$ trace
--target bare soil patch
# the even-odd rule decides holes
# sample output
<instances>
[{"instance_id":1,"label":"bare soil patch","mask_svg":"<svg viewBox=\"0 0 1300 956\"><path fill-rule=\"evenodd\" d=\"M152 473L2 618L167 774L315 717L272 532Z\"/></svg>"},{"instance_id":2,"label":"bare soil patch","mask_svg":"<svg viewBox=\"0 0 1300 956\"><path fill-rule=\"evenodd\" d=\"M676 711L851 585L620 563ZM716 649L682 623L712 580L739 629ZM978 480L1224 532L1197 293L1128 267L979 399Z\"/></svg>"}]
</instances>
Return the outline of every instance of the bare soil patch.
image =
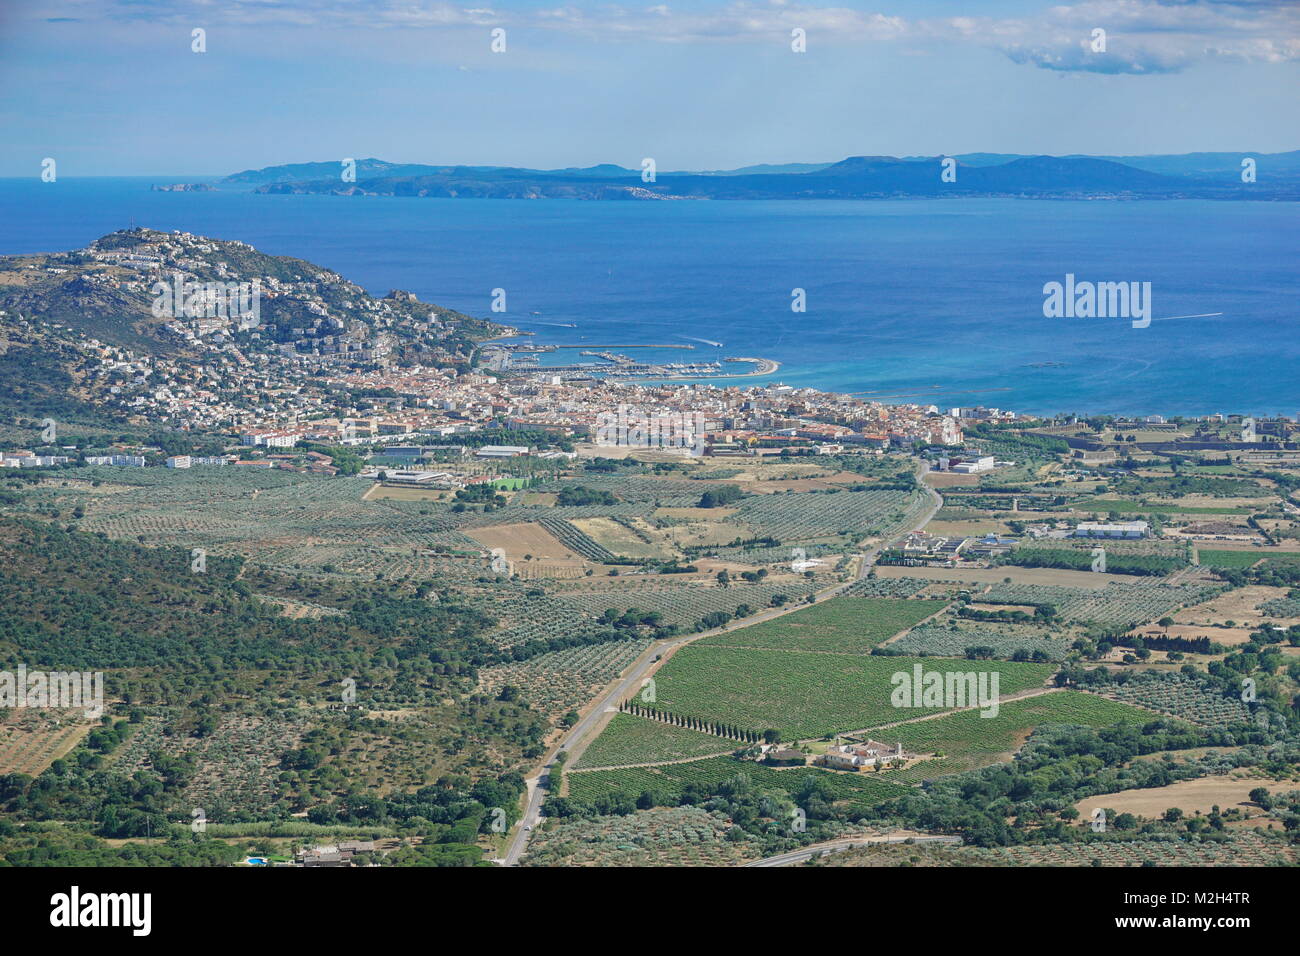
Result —
<instances>
[{"instance_id":1,"label":"bare soil patch","mask_svg":"<svg viewBox=\"0 0 1300 956\"><path fill-rule=\"evenodd\" d=\"M1271 794L1300 789L1300 785L1290 781L1265 781L1251 777L1213 776L1178 782L1165 787L1129 790L1087 798L1076 805L1082 819L1088 820L1093 810L1100 807L1148 818L1159 818L1167 809L1177 807L1189 816L1198 811L1208 814L1216 804L1222 811L1235 806L1246 812L1263 815L1263 811L1249 801L1248 792L1258 787L1265 787Z\"/></svg>"},{"instance_id":2,"label":"bare soil patch","mask_svg":"<svg viewBox=\"0 0 1300 956\"><path fill-rule=\"evenodd\" d=\"M518 565L525 564L525 556L530 555L537 561L549 565L580 567L586 565L582 556L569 549L538 524L529 522L477 528L467 531L468 535L488 548L500 548L505 551L507 558Z\"/></svg>"},{"instance_id":3,"label":"bare soil patch","mask_svg":"<svg viewBox=\"0 0 1300 956\"><path fill-rule=\"evenodd\" d=\"M1283 588L1251 585L1223 593L1206 602L1183 609L1172 615L1177 624L1213 624L1231 621L1248 629L1256 627L1266 619L1258 609L1262 603L1287 597L1287 590ZM1270 619L1282 626L1287 626L1291 623L1300 623L1300 619Z\"/></svg>"},{"instance_id":4,"label":"bare soil patch","mask_svg":"<svg viewBox=\"0 0 1300 956\"><path fill-rule=\"evenodd\" d=\"M924 480L933 487L938 488L961 486L974 486L979 484L980 479L979 475L971 475L949 472L927 472L924 476Z\"/></svg>"},{"instance_id":5,"label":"bare soil patch","mask_svg":"<svg viewBox=\"0 0 1300 956\"><path fill-rule=\"evenodd\" d=\"M408 487L376 484L362 496L364 500L434 501L442 501L449 500L454 497L454 492L446 489L423 488L416 486Z\"/></svg>"}]
</instances>

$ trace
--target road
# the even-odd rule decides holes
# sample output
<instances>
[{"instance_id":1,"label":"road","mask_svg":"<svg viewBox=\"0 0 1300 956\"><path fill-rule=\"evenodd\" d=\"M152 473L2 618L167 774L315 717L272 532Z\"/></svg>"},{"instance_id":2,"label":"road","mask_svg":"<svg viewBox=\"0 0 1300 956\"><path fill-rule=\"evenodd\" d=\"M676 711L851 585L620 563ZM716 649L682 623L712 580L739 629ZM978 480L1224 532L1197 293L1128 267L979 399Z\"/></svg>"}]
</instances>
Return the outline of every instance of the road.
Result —
<instances>
[{"instance_id":1,"label":"road","mask_svg":"<svg viewBox=\"0 0 1300 956\"><path fill-rule=\"evenodd\" d=\"M742 865L748 867L773 867L805 862L810 859L828 853L842 852L851 848L879 844L893 844L911 841L918 844L927 843L961 844L961 838L954 836L918 836L894 835L896 836L851 838L816 844L798 850L751 862Z\"/></svg>"},{"instance_id":2,"label":"road","mask_svg":"<svg viewBox=\"0 0 1300 956\"><path fill-rule=\"evenodd\" d=\"M505 856L500 862L507 867L515 865L526 849L532 830L540 821L542 804L549 793L551 772L559 752L566 752L568 761L575 762L622 702L641 688L643 680L677 647L705 638L780 617L807 606L801 603L767 610L719 628L656 642L631 665L626 673L562 738L560 742L548 755L538 772L528 779L527 805ZM818 593L818 601L835 596L866 576L886 542L862 554L856 578ZM922 480L918 485L932 497L930 505L910 531L922 528L929 522L942 504L942 497Z\"/></svg>"}]
</instances>

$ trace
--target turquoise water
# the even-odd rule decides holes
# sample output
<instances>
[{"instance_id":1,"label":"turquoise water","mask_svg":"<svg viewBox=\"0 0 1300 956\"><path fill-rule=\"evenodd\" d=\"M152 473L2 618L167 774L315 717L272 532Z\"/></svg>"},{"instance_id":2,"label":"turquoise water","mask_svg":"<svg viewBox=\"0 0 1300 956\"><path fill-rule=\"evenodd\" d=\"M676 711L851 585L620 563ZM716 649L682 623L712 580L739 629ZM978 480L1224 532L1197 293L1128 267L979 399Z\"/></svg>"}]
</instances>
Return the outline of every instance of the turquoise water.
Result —
<instances>
[{"instance_id":1,"label":"turquoise water","mask_svg":"<svg viewBox=\"0 0 1300 956\"><path fill-rule=\"evenodd\" d=\"M636 358L702 360L728 356L764 356L783 363L771 380L855 392L885 400L934 402L942 406L985 404L1031 412L1300 414L1297 255L1300 250L1297 204L1210 201L1104 202L965 200L850 202L578 202L263 196L240 192L154 193L148 180L76 179L47 184L34 180L0 180L0 253L69 249L130 223L248 241L266 252L303 257L336 270L379 294L398 287L461 311L491 317L537 332L537 340L582 347L652 343L696 344L695 351L635 351ZM1067 272L1082 280L1151 282L1155 322L1136 330L1124 319L1046 319L1042 315L1043 283L1063 280ZM506 289L508 312L490 313L492 289ZM807 312L790 311L793 288L806 289ZM1219 311L1217 318L1163 319ZM693 339L723 342L718 350Z\"/></svg>"}]
</instances>

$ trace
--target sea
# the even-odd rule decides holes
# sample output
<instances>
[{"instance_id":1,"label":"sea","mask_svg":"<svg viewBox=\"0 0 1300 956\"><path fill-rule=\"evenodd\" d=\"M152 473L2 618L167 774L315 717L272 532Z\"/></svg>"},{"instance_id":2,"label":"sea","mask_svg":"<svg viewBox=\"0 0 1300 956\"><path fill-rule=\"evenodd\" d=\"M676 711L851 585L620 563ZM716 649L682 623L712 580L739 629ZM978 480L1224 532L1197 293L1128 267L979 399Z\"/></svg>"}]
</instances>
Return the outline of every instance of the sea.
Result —
<instances>
[{"instance_id":1,"label":"sea","mask_svg":"<svg viewBox=\"0 0 1300 956\"><path fill-rule=\"evenodd\" d=\"M717 380L718 387L777 383L853 393L865 399L952 407L989 406L1035 414L1300 414L1300 217L1297 203L1234 201L1074 201L993 199L844 201L656 201L500 200L258 195L245 190L161 193L150 185L194 180L179 177L0 179L0 254L66 250L130 225L242 240L267 253L298 257L328 267L377 294L404 288L427 301L533 332L530 341L560 346L542 364L588 361L579 351L638 345L695 347L628 350L638 360L691 362L761 356L781 363L771 376ZM1151 323L1142 329L1127 318L1045 317L1045 286L1069 275L1077 282L1150 283Z\"/></svg>"}]
</instances>

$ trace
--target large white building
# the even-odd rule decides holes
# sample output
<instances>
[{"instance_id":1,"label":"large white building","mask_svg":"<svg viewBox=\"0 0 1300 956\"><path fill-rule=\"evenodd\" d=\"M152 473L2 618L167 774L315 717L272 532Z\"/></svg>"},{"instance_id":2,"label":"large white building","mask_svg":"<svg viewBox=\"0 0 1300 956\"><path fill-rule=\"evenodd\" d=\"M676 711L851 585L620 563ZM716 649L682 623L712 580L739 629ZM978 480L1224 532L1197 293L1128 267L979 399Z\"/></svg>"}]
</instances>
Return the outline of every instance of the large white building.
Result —
<instances>
[{"instance_id":1,"label":"large white building","mask_svg":"<svg viewBox=\"0 0 1300 956\"><path fill-rule=\"evenodd\" d=\"M963 461L957 464L951 466L951 471L958 473L967 474L979 473L992 470L995 466L995 458L992 456L983 456L970 461Z\"/></svg>"},{"instance_id":2,"label":"large white building","mask_svg":"<svg viewBox=\"0 0 1300 956\"><path fill-rule=\"evenodd\" d=\"M1076 537L1122 539L1134 539L1143 538L1148 534L1149 526L1146 521L1132 521L1112 523L1081 522L1072 533Z\"/></svg>"},{"instance_id":3,"label":"large white building","mask_svg":"<svg viewBox=\"0 0 1300 956\"><path fill-rule=\"evenodd\" d=\"M241 435L241 445L255 447L276 447L293 448L303 436L301 432L279 431L253 431Z\"/></svg>"}]
</instances>

